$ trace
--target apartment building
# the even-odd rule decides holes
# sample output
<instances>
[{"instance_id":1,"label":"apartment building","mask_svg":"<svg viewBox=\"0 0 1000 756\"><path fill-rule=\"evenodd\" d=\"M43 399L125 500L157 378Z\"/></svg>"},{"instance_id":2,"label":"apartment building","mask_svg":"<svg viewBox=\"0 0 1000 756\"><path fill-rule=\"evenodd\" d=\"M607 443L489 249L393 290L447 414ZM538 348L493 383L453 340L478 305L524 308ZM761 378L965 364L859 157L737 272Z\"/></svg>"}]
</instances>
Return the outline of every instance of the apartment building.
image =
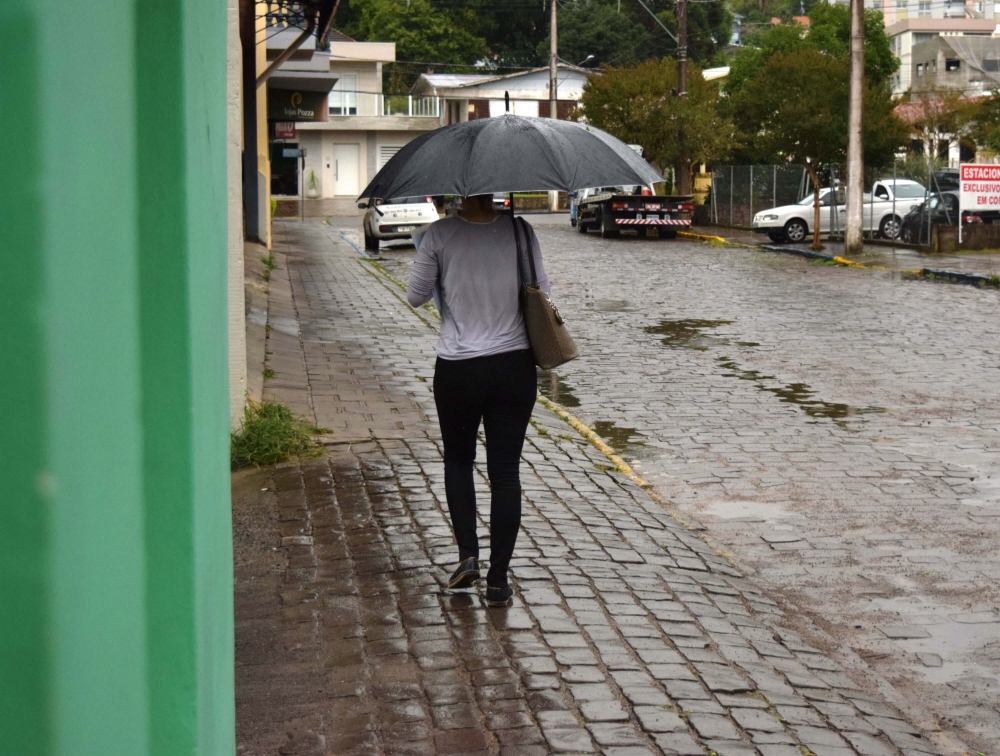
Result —
<instances>
[{"instance_id":1,"label":"apartment building","mask_svg":"<svg viewBox=\"0 0 1000 756\"><path fill-rule=\"evenodd\" d=\"M883 12L892 50L900 61L900 68L893 82L893 93L899 95L916 86L914 46L939 38L948 40L959 39L986 39L998 37L994 0L879 0L873 7L880 8Z\"/></svg>"}]
</instances>

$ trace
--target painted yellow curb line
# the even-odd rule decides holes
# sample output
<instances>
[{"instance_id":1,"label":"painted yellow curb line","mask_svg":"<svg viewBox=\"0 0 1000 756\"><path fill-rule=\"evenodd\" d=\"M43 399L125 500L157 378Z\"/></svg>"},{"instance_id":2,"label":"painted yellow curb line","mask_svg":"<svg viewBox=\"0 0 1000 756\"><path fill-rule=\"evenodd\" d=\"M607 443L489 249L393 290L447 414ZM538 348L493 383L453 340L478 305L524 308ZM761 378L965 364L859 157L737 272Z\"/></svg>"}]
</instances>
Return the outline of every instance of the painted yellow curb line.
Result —
<instances>
[{"instance_id":1,"label":"painted yellow curb line","mask_svg":"<svg viewBox=\"0 0 1000 756\"><path fill-rule=\"evenodd\" d=\"M710 236L707 234L697 234L690 231L678 231L676 235L682 236L686 239L700 239L703 241L714 241L721 242L724 244L732 244L735 246L744 246L741 244L737 244L721 237L722 236Z\"/></svg>"},{"instance_id":2,"label":"painted yellow curb line","mask_svg":"<svg viewBox=\"0 0 1000 756\"><path fill-rule=\"evenodd\" d=\"M642 488L646 489L646 493L674 519L690 530L698 533L700 538L715 552L729 561L739 569L738 563L732 555L721 548L707 537L702 528L695 528L691 523L681 516L661 497L654 490L652 484L641 477L597 434L585 424L562 407L543 396L539 395L537 401L571 426L610 460L619 471Z\"/></svg>"},{"instance_id":3,"label":"painted yellow curb line","mask_svg":"<svg viewBox=\"0 0 1000 756\"><path fill-rule=\"evenodd\" d=\"M619 456L615 452L605 441L586 425L559 405L539 394L537 401L550 410L570 425L608 458L621 473L640 486L651 488L651 484L636 474L632 468Z\"/></svg>"}]
</instances>

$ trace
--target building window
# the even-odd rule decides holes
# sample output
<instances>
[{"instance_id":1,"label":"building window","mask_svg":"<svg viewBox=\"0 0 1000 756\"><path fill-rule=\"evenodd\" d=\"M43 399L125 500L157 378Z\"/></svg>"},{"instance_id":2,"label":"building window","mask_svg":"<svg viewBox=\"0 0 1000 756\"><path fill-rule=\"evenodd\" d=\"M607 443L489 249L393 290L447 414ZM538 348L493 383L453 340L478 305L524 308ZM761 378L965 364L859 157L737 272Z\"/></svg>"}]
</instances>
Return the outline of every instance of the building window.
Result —
<instances>
[{"instance_id":1,"label":"building window","mask_svg":"<svg viewBox=\"0 0 1000 756\"><path fill-rule=\"evenodd\" d=\"M916 76L919 77L923 75L923 64L917 64L916 67Z\"/></svg>"},{"instance_id":2,"label":"building window","mask_svg":"<svg viewBox=\"0 0 1000 756\"><path fill-rule=\"evenodd\" d=\"M343 115L357 115L357 74L343 74L329 94L329 114L338 116Z\"/></svg>"},{"instance_id":3,"label":"building window","mask_svg":"<svg viewBox=\"0 0 1000 756\"><path fill-rule=\"evenodd\" d=\"M931 14L931 4L930 0L921 0L918 4L918 16L923 17L929 17Z\"/></svg>"},{"instance_id":4,"label":"building window","mask_svg":"<svg viewBox=\"0 0 1000 756\"><path fill-rule=\"evenodd\" d=\"M983 71L991 73L996 73L1000 72L1000 60L996 59L984 59L983 62Z\"/></svg>"},{"instance_id":5,"label":"building window","mask_svg":"<svg viewBox=\"0 0 1000 756\"><path fill-rule=\"evenodd\" d=\"M960 70L961 65L961 61L958 59L946 59L945 64L946 64L945 71L948 72L956 72Z\"/></svg>"}]
</instances>

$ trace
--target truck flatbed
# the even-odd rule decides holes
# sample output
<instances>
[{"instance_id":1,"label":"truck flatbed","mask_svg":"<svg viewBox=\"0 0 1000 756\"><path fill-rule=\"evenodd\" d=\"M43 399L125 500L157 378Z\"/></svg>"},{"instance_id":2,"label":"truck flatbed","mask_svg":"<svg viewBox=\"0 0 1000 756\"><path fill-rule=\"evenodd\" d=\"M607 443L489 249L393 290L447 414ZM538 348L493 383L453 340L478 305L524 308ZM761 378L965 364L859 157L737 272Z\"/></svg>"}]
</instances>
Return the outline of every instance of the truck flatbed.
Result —
<instances>
[{"instance_id":1,"label":"truck flatbed","mask_svg":"<svg viewBox=\"0 0 1000 756\"><path fill-rule=\"evenodd\" d=\"M641 233L643 228L657 228L660 238L675 238L679 230L690 227L693 208L691 195L674 195L670 196L623 194L611 192L600 192L580 199L576 226L581 233L599 230L604 238L618 237L621 230L633 229Z\"/></svg>"}]
</instances>

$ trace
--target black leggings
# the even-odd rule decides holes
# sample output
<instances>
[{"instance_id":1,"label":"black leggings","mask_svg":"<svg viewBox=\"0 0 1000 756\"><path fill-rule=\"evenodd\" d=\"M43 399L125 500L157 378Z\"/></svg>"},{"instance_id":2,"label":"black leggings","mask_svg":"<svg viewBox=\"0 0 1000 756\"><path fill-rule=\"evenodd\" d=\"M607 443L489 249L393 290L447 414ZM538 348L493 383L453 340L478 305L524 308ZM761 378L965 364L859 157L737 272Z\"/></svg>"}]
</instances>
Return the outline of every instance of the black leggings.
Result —
<instances>
[{"instance_id":1,"label":"black leggings","mask_svg":"<svg viewBox=\"0 0 1000 756\"><path fill-rule=\"evenodd\" d=\"M433 386L444 446L446 496L461 560L480 555L476 527L476 500L473 470L479 425L484 424L487 452L487 469L491 490L490 535L490 567L487 577L487 585L504 586L521 519L520 457L537 390L536 369L530 349L462 360L437 359Z\"/></svg>"}]
</instances>

